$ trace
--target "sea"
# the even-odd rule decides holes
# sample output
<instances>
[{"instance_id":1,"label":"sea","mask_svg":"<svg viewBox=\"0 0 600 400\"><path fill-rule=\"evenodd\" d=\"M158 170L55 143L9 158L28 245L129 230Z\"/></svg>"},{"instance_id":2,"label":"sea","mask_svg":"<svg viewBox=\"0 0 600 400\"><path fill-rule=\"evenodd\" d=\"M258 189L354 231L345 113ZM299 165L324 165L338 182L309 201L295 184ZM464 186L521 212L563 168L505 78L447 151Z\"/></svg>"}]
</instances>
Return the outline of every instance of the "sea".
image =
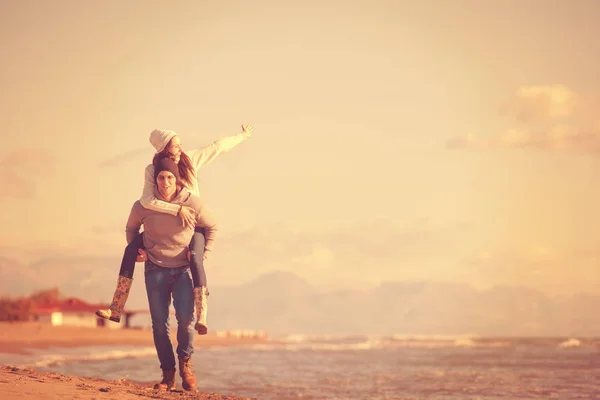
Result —
<instances>
[{"instance_id":1,"label":"sea","mask_svg":"<svg viewBox=\"0 0 600 400\"><path fill-rule=\"evenodd\" d=\"M204 392L225 394L269 400L314 399L344 400L349 399L381 400L394 399L471 399L476 400L517 399L600 399L600 338L489 338L470 335L463 336L367 335L324 336L288 335L274 338L273 343L247 345L231 347L196 348L193 361L199 389ZM21 367L33 367L41 371L114 380L123 379L150 384L160 380L161 375L154 347L118 346L89 346L74 348L51 348L34 350L28 355L0 354L0 364Z\"/></svg>"}]
</instances>

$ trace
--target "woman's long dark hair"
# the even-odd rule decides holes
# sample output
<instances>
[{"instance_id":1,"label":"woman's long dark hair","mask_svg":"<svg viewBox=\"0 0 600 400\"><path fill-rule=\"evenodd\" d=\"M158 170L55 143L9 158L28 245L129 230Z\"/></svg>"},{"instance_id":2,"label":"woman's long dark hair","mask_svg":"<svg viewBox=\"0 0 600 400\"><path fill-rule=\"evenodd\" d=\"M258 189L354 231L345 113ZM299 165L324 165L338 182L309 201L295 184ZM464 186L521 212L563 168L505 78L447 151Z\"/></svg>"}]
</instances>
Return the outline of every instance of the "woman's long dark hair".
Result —
<instances>
[{"instance_id":1,"label":"woman's long dark hair","mask_svg":"<svg viewBox=\"0 0 600 400\"><path fill-rule=\"evenodd\" d=\"M196 175L190 158L182 150L178 164L177 162L180 177L184 186L188 188L192 187L193 179L196 179ZM158 160L164 157L170 157L171 155L167 150L172 142L170 140L169 142L162 151L154 155L152 162L154 166Z\"/></svg>"}]
</instances>

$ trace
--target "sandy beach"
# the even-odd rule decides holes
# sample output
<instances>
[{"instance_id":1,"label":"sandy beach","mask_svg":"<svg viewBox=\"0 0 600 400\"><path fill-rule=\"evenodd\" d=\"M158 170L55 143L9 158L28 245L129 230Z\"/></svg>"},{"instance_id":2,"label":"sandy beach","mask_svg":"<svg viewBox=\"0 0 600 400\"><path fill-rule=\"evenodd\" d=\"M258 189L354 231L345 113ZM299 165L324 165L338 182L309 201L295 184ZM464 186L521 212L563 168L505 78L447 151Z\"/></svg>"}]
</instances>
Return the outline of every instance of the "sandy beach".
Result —
<instances>
[{"instance_id":1,"label":"sandy beach","mask_svg":"<svg viewBox=\"0 0 600 400\"><path fill-rule=\"evenodd\" d=\"M171 392L153 390L152 387L124 380L110 381L99 379L74 377L66 376L56 373L44 373L29 369L22 369L6 366L0 368L0 397L4 399L81 399L112 400L110 399L131 400L148 398L157 399L190 399L213 400L239 400L248 398L198 392L194 393L185 392L179 389Z\"/></svg>"},{"instance_id":2,"label":"sandy beach","mask_svg":"<svg viewBox=\"0 0 600 400\"><path fill-rule=\"evenodd\" d=\"M181 379L177 374L178 390L169 393L153 390L151 384L134 382L121 379L114 381L63 375L56 373L39 372L33 369L21 369L6 364L0 368L0 399L113 399L118 398L123 400L144 398L163 399L209 399L213 400L238 399L243 398L198 392L188 393L181 390ZM28 349L42 349L50 347L72 348L80 346L103 345L130 345L153 346L152 332L148 330L134 329L122 329L116 330L97 328L86 328L62 326L54 327L46 324L32 323L0 323L0 353L11 354L29 354ZM244 344L265 342L265 339L220 337L213 333L195 337L195 347L235 346ZM171 337L176 344L174 331Z\"/></svg>"}]
</instances>

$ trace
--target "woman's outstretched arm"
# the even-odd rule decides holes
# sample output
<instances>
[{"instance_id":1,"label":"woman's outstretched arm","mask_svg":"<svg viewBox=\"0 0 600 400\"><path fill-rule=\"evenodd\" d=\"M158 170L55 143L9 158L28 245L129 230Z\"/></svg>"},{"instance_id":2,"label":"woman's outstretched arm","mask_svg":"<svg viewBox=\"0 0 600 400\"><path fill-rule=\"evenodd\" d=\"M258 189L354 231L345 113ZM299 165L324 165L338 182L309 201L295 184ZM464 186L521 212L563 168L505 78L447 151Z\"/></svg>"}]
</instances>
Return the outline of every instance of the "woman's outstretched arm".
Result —
<instances>
[{"instance_id":1,"label":"woman's outstretched arm","mask_svg":"<svg viewBox=\"0 0 600 400\"><path fill-rule=\"evenodd\" d=\"M251 125L242 125L242 132L218 140L203 148L196 150L192 150L186 153L190 158L194 167L196 172L202 167L209 164L213 161L220 155L225 153L237 146L251 136L253 128Z\"/></svg>"}]
</instances>

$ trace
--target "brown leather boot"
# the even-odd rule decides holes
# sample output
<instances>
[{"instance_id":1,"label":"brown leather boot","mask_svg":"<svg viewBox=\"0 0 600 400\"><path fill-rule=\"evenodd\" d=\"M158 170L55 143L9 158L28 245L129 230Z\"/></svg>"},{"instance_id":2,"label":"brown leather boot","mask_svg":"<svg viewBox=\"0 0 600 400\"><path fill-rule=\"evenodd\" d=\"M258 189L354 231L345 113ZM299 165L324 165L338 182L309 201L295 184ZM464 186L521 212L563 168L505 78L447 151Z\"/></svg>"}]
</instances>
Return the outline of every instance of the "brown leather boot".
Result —
<instances>
[{"instance_id":1,"label":"brown leather boot","mask_svg":"<svg viewBox=\"0 0 600 400\"><path fill-rule=\"evenodd\" d=\"M192 369L191 358L187 357L188 358L179 358L179 365L180 375L182 379L182 386L184 390L189 391L195 391L197 382Z\"/></svg>"},{"instance_id":2,"label":"brown leather boot","mask_svg":"<svg viewBox=\"0 0 600 400\"><path fill-rule=\"evenodd\" d=\"M206 287L199 287L194 289L194 295L197 318L197 321L195 325L195 330L201 335L207 334L207 324L206 320L207 314L207 299L208 291Z\"/></svg>"},{"instance_id":3,"label":"brown leather boot","mask_svg":"<svg viewBox=\"0 0 600 400\"><path fill-rule=\"evenodd\" d=\"M176 385L175 378L176 369L174 368L170 370L168 369L162 369L163 378L161 382L154 385L154 389L161 390L166 390L170 391L175 389Z\"/></svg>"}]
</instances>

